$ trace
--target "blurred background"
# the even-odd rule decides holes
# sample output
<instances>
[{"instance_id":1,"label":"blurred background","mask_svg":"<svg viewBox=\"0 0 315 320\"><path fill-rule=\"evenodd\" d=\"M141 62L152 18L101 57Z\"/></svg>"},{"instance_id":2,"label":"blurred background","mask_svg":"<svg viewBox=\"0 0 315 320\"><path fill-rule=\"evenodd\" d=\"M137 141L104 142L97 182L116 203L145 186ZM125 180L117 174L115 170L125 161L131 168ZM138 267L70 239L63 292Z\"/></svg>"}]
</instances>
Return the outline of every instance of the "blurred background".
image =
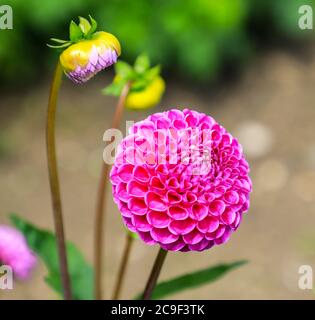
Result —
<instances>
[{"instance_id":1,"label":"blurred background","mask_svg":"<svg viewBox=\"0 0 315 320\"><path fill-rule=\"evenodd\" d=\"M213 284L172 296L177 299L314 299L314 291L298 289L298 266L307 264L315 268L315 128L315 63L314 30L302 30L298 28L299 6L309 3L315 10L315 1L307 0L150 0L64 1L6 0L13 7L14 30L0 30L0 215L0 223L8 223L7 213L15 212L43 228L53 228L45 152L45 120L50 78L58 56L56 52L45 45L51 37L68 39L68 26L71 19L90 14L99 22L99 28L115 34L122 44L122 59L132 62L141 52L147 52L154 63L161 63L168 90L161 104L154 112L163 111L173 107L188 107L211 115L241 141L250 164L254 191L251 197L251 206L238 231L227 244L202 253L172 253L168 257L160 279L165 279L214 264L245 259L249 260L248 264L230 273ZM59 99L57 127L58 152L67 237L79 246L88 260L92 262L93 223L96 192L104 145L102 140L103 132L109 127L116 99L102 95L100 90L112 81L113 72L109 71L97 76L83 87L78 87L65 79ZM113 285L124 242L124 229L117 210L109 194L105 280L108 292ZM142 290L157 251L157 247L149 247L138 241L134 248L122 298L130 298ZM51 299L56 297L44 282L45 268L40 263L30 282L17 283L13 291L0 291L0 299ZM124 120L141 120L153 111L142 112L125 111Z\"/></svg>"}]
</instances>

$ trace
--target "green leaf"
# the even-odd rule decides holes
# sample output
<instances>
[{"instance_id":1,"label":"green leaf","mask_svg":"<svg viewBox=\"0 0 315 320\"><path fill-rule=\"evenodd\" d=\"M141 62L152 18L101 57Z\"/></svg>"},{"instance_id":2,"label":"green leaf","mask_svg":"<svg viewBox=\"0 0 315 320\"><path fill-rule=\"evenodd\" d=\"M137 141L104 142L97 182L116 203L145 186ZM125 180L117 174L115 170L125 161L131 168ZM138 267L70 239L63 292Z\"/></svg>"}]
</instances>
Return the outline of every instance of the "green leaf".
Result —
<instances>
[{"instance_id":1,"label":"green leaf","mask_svg":"<svg viewBox=\"0 0 315 320\"><path fill-rule=\"evenodd\" d=\"M108 86L102 90L102 93L106 95L116 96L116 97L120 96L122 91L124 87L127 82L125 79L121 79L120 81L114 82L112 83Z\"/></svg>"},{"instance_id":2,"label":"green leaf","mask_svg":"<svg viewBox=\"0 0 315 320\"><path fill-rule=\"evenodd\" d=\"M95 19L93 19L93 18L90 14L89 17L91 24L91 28L88 33L87 35L88 37L92 35L96 30L97 29L97 25L98 25Z\"/></svg>"},{"instance_id":3,"label":"green leaf","mask_svg":"<svg viewBox=\"0 0 315 320\"><path fill-rule=\"evenodd\" d=\"M76 42L83 38L84 35L80 27L73 21L71 21L70 26L69 35L70 33L70 38L71 42Z\"/></svg>"},{"instance_id":4,"label":"green leaf","mask_svg":"<svg viewBox=\"0 0 315 320\"><path fill-rule=\"evenodd\" d=\"M62 44L56 45L47 44L48 47L55 49L60 49L65 48L71 45L71 43L69 42L67 42Z\"/></svg>"},{"instance_id":5,"label":"green leaf","mask_svg":"<svg viewBox=\"0 0 315 320\"><path fill-rule=\"evenodd\" d=\"M158 65L146 71L144 75L145 79L148 79L146 80L151 81L160 74L161 70L161 69L160 65Z\"/></svg>"},{"instance_id":6,"label":"green leaf","mask_svg":"<svg viewBox=\"0 0 315 320\"><path fill-rule=\"evenodd\" d=\"M133 70L131 66L126 62L122 61L118 61L115 65L115 70L116 74L122 77L123 78L128 78L133 72Z\"/></svg>"},{"instance_id":7,"label":"green leaf","mask_svg":"<svg viewBox=\"0 0 315 320\"><path fill-rule=\"evenodd\" d=\"M45 280L55 291L61 295L62 291L60 275L56 242L56 239L54 234L48 231L40 229L16 215L13 214L9 216L12 224L23 233L31 249L38 254L38 256L42 259L46 266L49 274L46 276ZM73 243L67 242L67 252L73 295L74 299L81 300L93 299L93 269L85 260L80 252Z\"/></svg>"},{"instance_id":8,"label":"green leaf","mask_svg":"<svg viewBox=\"0 0 315 320\"><path fill-rule=\"evenodd\" d=\"M137 92L142 91L147 87L150 82L151 81L149 81L145 79L138 79L140 80L133 81L132 84L131 91L135 91Z\"/></svg>"},{"instance_id":9,"label":"green leaf","mask_svg":"<svg viewBox=\"0 0 315 320\"><path fill-rule=\"evenodd\" d=\"M61 43L61 44L69 42L67 41L69 40L65 40L54 38L50 38L50 40L56 42L57 43Z\"/></svg>"},{"instance_id":10,"label":"green leaf","mask_svg":"<svg viewBox=\"0 0 315 320\"><path fill-rule=\"evenodd\" d=\"M159 283L156 287L153 293L152 299L160 299L171 294L189 289L198 287L207 283L211 283L215 281L224 275L228 272L248 262L243 260L244 261L240 261L228 264L222 264L212 267L207 268L196 272L177 277L173 279ZM142 295L138 295L135 299L140 299Z\"/></svg>"},{"instance_id":11,"label":"green leaf","mask_svg":"<svg viewBox=\"0 0 315 320\"><path fill-rule=\"evenodd\" d=\"M89 32L91 28L91 26L90 22L86 19L82 17L79 17L79 22L80 20L79 26L84 35L87 35Z\"/></svg>"},{"instance_id":12,"label":"green leaf","mask_svg":"<svg viewBox=\"0 0 315 320\"><path fill-rule=\"evenodd\" d=\"M143 73L150 68L150 62L149 58L147 54L142 54L138 56L135 62L134 67L135 71L141 74L142 73Z\"/></svg>"}]
</instances>

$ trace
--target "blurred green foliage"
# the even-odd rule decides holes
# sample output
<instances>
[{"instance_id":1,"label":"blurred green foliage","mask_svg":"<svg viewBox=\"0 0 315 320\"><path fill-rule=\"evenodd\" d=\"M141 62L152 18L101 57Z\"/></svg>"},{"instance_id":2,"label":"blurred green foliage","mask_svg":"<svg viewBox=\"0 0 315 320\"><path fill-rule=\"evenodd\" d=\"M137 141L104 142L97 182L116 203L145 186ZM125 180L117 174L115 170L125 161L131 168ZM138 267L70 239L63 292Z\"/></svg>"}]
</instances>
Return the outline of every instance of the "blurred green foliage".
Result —
<instances>
[{"instance_id":1,"label":"blurred green foliage","mask_svg":"<svg viewBox=\"0 0 315 320\"><path fill-rule=\"evenodd\" d=\"M42 1L34 0L5 0L6 4L12 5L14 15L14 30L0 30L0 58L1 68L0 81L8 84L22 82L36 76L56 59L54 52L45 46L50 37L65 38L68 34L68 26L71 19L90 14L98 21L100 28L116 35L121 41L124 60L133 61L138 54L144 51L148 53L154 63L161 63L165 69L174 71L184 77L192 78L197 81L207 81L217 79L224 67L241 68L255 51L257 39L267 39L261 33L287 39L295 39L311 33L298 30L298 7L302 4L315 4L315 0L149 0L109 0L105 1L93 0L46 0ZM259 32L258 37L253 36L253 32Z\"/></svg>"}]
</instances>

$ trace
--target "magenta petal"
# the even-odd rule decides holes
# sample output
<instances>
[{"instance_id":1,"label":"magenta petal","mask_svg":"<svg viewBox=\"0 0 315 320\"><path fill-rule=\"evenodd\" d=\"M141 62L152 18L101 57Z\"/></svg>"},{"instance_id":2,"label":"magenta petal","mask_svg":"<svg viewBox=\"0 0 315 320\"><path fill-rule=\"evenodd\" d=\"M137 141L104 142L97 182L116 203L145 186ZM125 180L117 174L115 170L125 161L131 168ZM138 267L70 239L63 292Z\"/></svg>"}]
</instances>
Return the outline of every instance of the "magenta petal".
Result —
<instances>
[{"instance_id":1,"label":"magenta petal","mask_svg":"<svg viewBox=\"0 0 315 320\"><path fill-rule=\"evenodd\" d=\"M229 229L227 229L221 237L214 240L215 244L217 245L225 243L228 241L231 235L231 230Z\"/></svg>"},{"instance_id":2,"label":"magenta petal","mask_svg":"<svg viewBox=\"0 0 315 320\"><path fill-rule=\"evenodd\" d=\"M168 244L161 244L162 249L169 251L178 251L182 250L185 245L185 243L180 239L178 239L178 240L172 243Z\"/></svg>"},{"instance_id":3,"label":"magenta petal","mask_svg":"<svg viewBox=\"0 0 315 320\"><path fill-rule=\"evenodd\" d=\"M145 215L141 216L137 215L133 215L132 218L132 222L135 228L139 231L146 232L151 230L152 228L153 227L149 224Z\"/></svg>"},{"instance_id":4,"label":"magenta petal","mask_svg":"<svg viewBox=\"0 0 315 320\"><path fill-rule=\"evenodd\" d=\"M136 228L134 226L132 222L132 219L127 217L122 216L123 219L126 225L130 231L135 232L136 232Z\"/></svg>"},{"instance_id":5,"label":"magenta petal","mask_svg":"<svg viewBox=\"0 0 315 320\"><path fill-rule=\"evenodd\" d=\"M224 211L225 209L225 205L223 201L219 200L215 200L210 203L209 208L210 213L215 216L221 215Z\"/></svg>"},{"instance_id":6,"label":"magenta petal","mask_svg":"<svg viewBox=\"0 0 315 320\"><path fill-rule=\"evenodd\" d=\"M165 189L165 185L162 183L161 179L156 176L152 177L152 178L150 182L150 185L152 189L156 189L155 190L160 192Z\"/></svg>"},{"instance_id":7,"label":"magenta petal","mask_svg":"<svg viewBox=\"0 0 315 320\"><path fill-rule=\"evenodd\" d=\"M167 208L162 198L159 194L152 192L148 192L145 197L145 201L147 205L151 210L158 211L165 211Z\"/></svg>"},{"instance_id":8,"label":"magenta petal","mask_svg":"<svg viewBox=\"0 0 315 320\"><path fill-rule=\"evenodd\" d=\"M224 198L225 202L229 203L230 204L237 204L239 201L239 196L237 192L232 190L230 191L229 191L224 194Z\"/></svg>"},{"instance_id":9,"label":"magenta petal","mask_svg":"<svg viewBox=\"0 0 315 320\"><path fill-rule=\"evenodd\" d=\"M118 171L117 167L113 166L111 171L110 174L110 179L113 185L117 184L121 181L117 173L117 169Z\"/></svg>"},{"instance_id":10,"label":"magenta petal","mask_svg":"<svg viewBox=\"0 0 315 320\"><path fill-rule=\"evenodd\" d=\"M133 165L129 164L125 164L121 166L120 167L117 171L117 173L119 177L121 180L122 181L126 183L130 181L131 178L132 180L133 174Z\"/></svg>"},{"instance_id":11,"label":"magenta petal","mask_svg":"<svg viewBox=\"0 0 315 320\"><path fill-rule=\"evenodd\" d=\"M182 220L187 218L189 214L187 209L184 208L179 206L170 206L168 210L168 215L172 218L176 220Z\"/></svg>"},{"instance_id":12,"label":"magenta petal","mask_svg":"<svg viewBox=\"0 0 315 320\"><path fill-rule=\"evenodd\" d=\"M178 180L174 177L173 177L169 179L168 178L167 183L169 188L173 188L175 189L179 187L180 186Z\"/></svg>"},{"instance_id":13,"label":"magenta petal","mask_svg":"<svg viewBox=\"0 0 315 320\"><path fill-rule=\"evenodd\" d=\"M199 204L194 204L192 207L190 215L191 217L192 218L199 221L205 218L208 214L208 209L205 205Z\"/></svg>"},{"instance_id":14,"label":"magenta petal","mask_svg":"<svg viewBox=\"0 0 315 320\"><path fill-rule=\"evenodd\" d=\"M204 238L204 234L201 233L197 230L195 229L189 233L185 235L183 235L183 239L186 244L195 244L199 242Z\"/></svg>"},{"instance_id":15,"label":"magenta petal","mask_svg":"<svg viewBox=\"0 0 315 320\"><path fill-rule=\"evenodd\" d=\"M179 236L177 235L172 234L168 229L169 228L159 229L153 228L150 233L153 239L158 242L165 244L173 243L174 242L178 240Z\"/></svg>"},{"instance_id":16,"label":"magenta petal","mask_svg":"<svg viewBox=\"0 0 315 320\"><path fill-rule=\"evenodd\" d=\"M116 194L117 194L119 199L124 202L127 202L129 198L130 198L126 188L127 187L126 183L120 182L116 187Z\"/></svg>"},{"instance_id":17,"label":"magenta petal","mask_svg":"<svg viewBox=\"0 0 315 320\"><path fill-rule=\"evenodd\" d=\"M198 230L204 233L213 232L219 227L219 221L217 218L213 217L206 217L206 218L198 222L197 226Z\"/></svg>"},{"instance_id":18,"label":"magenta petal","mask_svg":"<svg viewBox=\"0 0 315 320\"><path fill-rule=\"evenodd\" d=\"M186 234L190 232L195 228L196 224L194 221L188 218L185 220L181 220L175 221L177 220L172 221L169 225L169 230L176 235L182 235Z\"/></svg>"},{"instance_id":19,"label":"magenta petal","mask_svg":"<svg viewBox=\"0 0 315 320\"><path fill-rule=\"evenodd\" d=\"M197 196L193 193L191 192L187 192L185 196L187 202L189 203L193 203L197 201L198 200Z\"/></svg>"},{"instance_id":20,"label":"magenta petal","mask_svg":"<svg viewBox=\"0 0 315 320\"><path fill-rule=\"evenodd\" d=\"M128 204L126 204L123 202L119 202L118 206L120 211L122 215L122 216L130 218L132 217L132 213L129 209L127 205Z\"/></svg>"},{"instance_id":21,"label":"magenta petal","mask_svg":"<svg viewBox=\"0 0 315 320\"><path fill-rule=\"evenodd\" d=\"M223 222L223 223L229 225L233 223L236 217L236 214L234 210L230 208L226 208L222 215L221 214L221 218Z\"/></svg>"},{"instance_id":22,"label":"magenta petal","mask_svg":"<svg viewBox=\"0 0 315 320\"><path fill-rule=\"evenodd\" d=\"M196 244L192 244L188 245L189 249L195 251L202 251L206 249L209 244L209 241L207 239L203 239L203 240L199 242Z\"/></svg>"},{"instance_id":23,"label":"magenta petal","mask_svg":"<svg viewBox=\"0 0 315 320\"><path fill-rule=\"evenodd\" d=\"M146 214L147 210L147 206L143 199L141 198L130 198L128 201L128 207L133 213L138 215L142 215Z\"/></svg>"},{"instance_id":24,"label":"magenta petal","mask_svg":"<svg viewBox=\"0 0 315 320\"><path fill-rule=\"evenodd\" d=\"M218 229L215 231L216 237L217 238L221 237L224 233L226 231L226 227L222 225L220 225Z\"/></svg>"},{"instance_id":25,"label":"magenta petal","mask_svg":"<svg viewBox=\"0 0 315 320\"><path fill-rule=\"evenodd\" d=\"M158 228L164 228L168 226L171 220L169 216L166 214L162 212L158 212L150 210L149 210L147 214L147 219L148 221L153 227Z\"/></svg>"},{"instance_id":26,"label":"magenta petal","mask_svg":"<svg viewBox=\"0 0 315 320\"><path fill-rule=\"evenodd\" d=\"M139 231L138 233L140 238L147 244L149 245L153 245L157 243L156 242L152 237L150 233L151 232L143 232Z\"/></svg>"},{"instance_id":27,"label":"magenta petal","mask_svg":"<svg viewBox=\"0 0 315 320\"><path fill-rule=\"evenodd\" d=\"M131 180L127 185L127 190L129 194L130 195L136 197L144 197L148 190L148 187L145 185L139 183L133 180Z\"/></svg>"},{"instance_id":28,"label":"magenta petal","mask_svg":"<svg viewBox=\"0 0 315 320\"><path fill-rule=\"evenodd\" d=\"M182 200L182 196L175 191L173 190L169 190L166 195L168 203L171 204L176 204L181 202Z\"/></svg>"},{"instance_id":29,"label":"magenta petal","mask_svg":"<svg viewBox=\"0 0 315 320\"><path fill-rule=\"evenodd\" d=\"M135 179L141 182L143 182L145 183L149 181L149 174L146 168L142 166L136 166L133 171L133 175Z\"/></svg>"}]
</instances>

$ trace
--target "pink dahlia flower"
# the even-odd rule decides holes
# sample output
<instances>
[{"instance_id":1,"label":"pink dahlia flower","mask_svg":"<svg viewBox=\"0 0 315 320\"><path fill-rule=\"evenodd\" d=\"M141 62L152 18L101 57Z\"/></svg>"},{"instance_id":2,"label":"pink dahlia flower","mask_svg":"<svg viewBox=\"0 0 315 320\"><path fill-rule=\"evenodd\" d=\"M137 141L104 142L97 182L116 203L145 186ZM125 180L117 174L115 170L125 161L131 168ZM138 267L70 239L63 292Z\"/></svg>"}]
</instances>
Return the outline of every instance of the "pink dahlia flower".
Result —
<instances>
[{"instance_id":1,"label":"pink dahlia flower","mask_svg":"<svg viewBox=\"0 0 315 320\"><path fill-rule=\"evenodd\" d=\"M20 279L24 279L28 278L33 268L35 267L37 260L35 256L28 246L24 237L20 232L13 228L5 225L0 225L0 265L2 264L11 266L16 277Z\"/></svg>"},{"instance_id":2,"label":"pink dahlia flower","mask_svg":"<svg viewBox=\"0 0 315 320\"><path fill-rule=\"evenodd\" d=\"M178 251L201 251L226 242L230 236L239 226L243 215L249 208L249 196L252 186L249 176L249 166L244 157L241 146L238 141L211 117L204 114L186 109L182 111L173 109L167 112L153 114L143 121L134 124L131 128L128 136L122 140L118 148L114 164L110 176L113 187L114 199L118 206L126 225L130 231L138 233L141 239L149 245L158 244L165 250Z\"/></svg>"}]
</instances>

